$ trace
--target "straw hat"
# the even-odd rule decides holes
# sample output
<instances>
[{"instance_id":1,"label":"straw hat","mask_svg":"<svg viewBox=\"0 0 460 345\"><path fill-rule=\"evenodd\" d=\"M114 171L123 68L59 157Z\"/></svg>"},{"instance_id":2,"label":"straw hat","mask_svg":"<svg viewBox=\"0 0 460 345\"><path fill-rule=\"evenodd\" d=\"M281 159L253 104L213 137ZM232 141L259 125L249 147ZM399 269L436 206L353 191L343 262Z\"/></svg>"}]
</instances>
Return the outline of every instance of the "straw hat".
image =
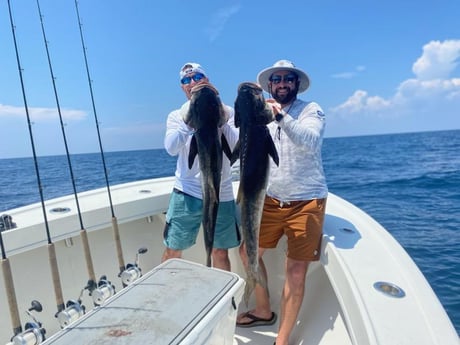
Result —
<instances>
[{"instance_id":1,"label":"straw hat","mask_svg":"<svg viewBox=\"0 0 460 345\"><path fill-rule=\"evenodd\" d=\"M270 93L270 90L268 88L269 80L273 73L279 71L286 70L294 72L298 76L299 80L299 88L298 93L301 93L307 90L310 84L310 81L308 76L305 72L300 69L295 67L295 66L291 61L285 60L279 60L271 67L265 69L260 72L257 77L257 81L260 85L266 92Z\"/></svg>"}]
</instances>

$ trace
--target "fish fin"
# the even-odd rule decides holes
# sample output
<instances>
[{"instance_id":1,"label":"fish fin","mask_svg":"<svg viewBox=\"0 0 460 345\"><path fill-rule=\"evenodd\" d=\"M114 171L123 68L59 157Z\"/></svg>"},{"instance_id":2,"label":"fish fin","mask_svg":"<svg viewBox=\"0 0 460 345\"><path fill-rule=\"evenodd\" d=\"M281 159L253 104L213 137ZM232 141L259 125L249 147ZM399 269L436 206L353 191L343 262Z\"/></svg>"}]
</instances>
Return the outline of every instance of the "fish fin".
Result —
<instances>
[{"instance_id":1,"label":"fish fin","mask_svg":"<svg viewBox=\"0 0 460 345\"><path fill-rule=\"evenodd\" d=\"M230 161L230 165L232 165L239 159L240 153L240 141L238 140L231 155Z\"/></svg>"},{"instance_id":2,"label":"fish fin","mask_svg":"<svg viewBox=\"0 0 460 345\"><path fill-rule=\"evenodd\" d=\"M191 140L189 155L188 159L188 163L189 169L191 169L193 165L195 158L196 157L198 153L198 149L196 139L194 135Z\"/></svg>"},{"instance_id":3,"label":"fish fin","mask_svg":"<svg viewBox=\"0 0 460 345\"><path fill-rule=\"evenodd\" d=\"M268 153L272 158L276 165L279 166L279 157L274 143L271 137L272 136L267 135L266 137L266 141L268 152Z\"/></svg>"},{"instance_id":4,"label":"fish fin","mask_svg":"<svg viewBox=\"0 0 460 345\"><path fill-rule=\"evenodd\" d=\"M222 134L221 139L221 143L222 149L225 154L228 158L230 161L232 158L232 152L229 145L227 139L226 141L226 137Z\"/></svg>"}]
</instances>

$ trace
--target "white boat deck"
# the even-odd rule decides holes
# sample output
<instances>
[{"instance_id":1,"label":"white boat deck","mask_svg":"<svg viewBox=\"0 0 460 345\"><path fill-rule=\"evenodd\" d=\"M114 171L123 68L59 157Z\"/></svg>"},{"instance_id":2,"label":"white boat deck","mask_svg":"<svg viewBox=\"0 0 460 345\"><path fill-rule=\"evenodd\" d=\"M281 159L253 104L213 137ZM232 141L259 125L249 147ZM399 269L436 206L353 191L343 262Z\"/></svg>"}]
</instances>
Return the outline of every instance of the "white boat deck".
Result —
<instances>
[{"instance_id":1,"label":"white boat deck","mask_svg":"<svg viewBox=\"0 0 460 345\"><path fill-rule=\"evenodd\" d=\"M413 261L389 233L362 211L331 193L328 200L321 261L311 265L307 277L306 294L297 325L291 339L293 345L319 344L323 345L338 344L459 345L458 336L445 311L431 288ZM52 294L52 280L47 263L46 236L41 206L37 204L9 211L19 228L2 232L6 253L11 262L20 311L26 311L32 299L38 299L43 305L48 316L37 314L50 335L59 329L53 316L56 306ZM172 177L135 182L112 187L112 197L119 225L125 260L131 262L139 247L146 246L150 250L141 257L141 266L145 274L159 264L164 247L162 241L164 217L173 183ZM46 201L49 228L56 248L65 299L72 299L78 296L87 278L81 242L79 236L81 231L73 196ZM122 290L119 282L110 212L105 187L78 195L85 228L88 232L96 275L106 274L115 285L118 293ZM278 309L279 296L284 279L284 241L276 249L267 251L265 256L266 264L270 268L269 283L274 311ZM237 328L232 345L273 344L278 325L253 328ZM390 297L374 289L374 284L381 281L396 285L404 290L404 298ZM184 259L199 263L205 263L205 252L202 238L192 249L184 251ZM241 276L245 276L236 248L230 251L232 270ZM0 325L0 343L11 336L11 324L3 316ZM7 305L4 288L0 285L0 305ZM83 303L89 307L92 301L84 295ZM246 306L240 304L239 312L247 310ZM50 213L51 209L64 210L69 211ZM23 324L30 319L21 315ZM249 310L253 305L250 300Z\"/></svg>"},{"instance_id":2,"label":"white boat deck","mask_svg":"<svg viewBox=\"0 0 460 345\"><path fill-rule=\"evenodd\" d=\"M292 344L299 345L313 345L317 344L334 345L352 345L343 317L340 305L335 297L334 292L322 265L318 263L311 265L308 275L306 286L306 293L298 322L292 334ZM279 321L279 317L277 321L273 326L263 326L251 328L236 328L235 340L234 344L243 345L252 345L267 344L272 345L275 340L278 329ZM273 310L279 310L278 305L280 289L271 288ZM239 312L247 310L243 302L240 305ZM277 285L281 287L280 280ZM250 305L254 305L251 300Z\"/></svg>"}]
</instances>

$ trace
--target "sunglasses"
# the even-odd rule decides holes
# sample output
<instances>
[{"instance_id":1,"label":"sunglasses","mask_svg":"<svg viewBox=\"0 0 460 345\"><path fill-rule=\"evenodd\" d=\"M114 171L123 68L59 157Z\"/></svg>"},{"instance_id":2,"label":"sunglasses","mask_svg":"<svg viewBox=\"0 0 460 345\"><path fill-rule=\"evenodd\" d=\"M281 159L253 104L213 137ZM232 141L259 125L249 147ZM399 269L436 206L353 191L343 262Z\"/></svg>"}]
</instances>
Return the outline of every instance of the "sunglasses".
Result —
<instances>
[{"instance_id":1,"label":"sunglasses","mask_svg":"<svg viewBox=\"0 0 460 345\"><path fill-rule=\"evenodd\" d=\"M274 84L278 84L282 82L280 81L284 81L286 83L291 84L297 81L297 76L293 74L288 74L284 76L285 77L278 75L272 75L269 80Z\"/></svg>"},{"instance_id":2,"label":"sunglasses","mask_svg":"<svg viewBox=\"0 0 460 345\"><path fill-rule=\"evenodd\" d=\"M196 82L197 82L205 78L205 75L201 73L197 73L192 76L188 76L184 77L181 79L181 83L185 85L190 84L192 80Z\"/></svg>"}]
</instances>

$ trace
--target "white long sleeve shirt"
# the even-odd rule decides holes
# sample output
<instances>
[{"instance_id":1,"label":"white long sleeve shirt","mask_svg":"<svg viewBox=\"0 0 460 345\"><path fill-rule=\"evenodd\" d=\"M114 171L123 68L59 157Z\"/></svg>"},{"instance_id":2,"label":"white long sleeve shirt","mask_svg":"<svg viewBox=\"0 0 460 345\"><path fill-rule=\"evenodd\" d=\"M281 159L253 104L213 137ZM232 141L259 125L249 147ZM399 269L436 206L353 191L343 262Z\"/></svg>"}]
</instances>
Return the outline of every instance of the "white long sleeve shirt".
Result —
<instances>
[{"instance_id":1,"label":"white long sleeve shirt","mask_svg":"<svg viewBox=\"0 0 460 345\"><path fill-rule=\"evenodd\" d=\"M327 197L328 190L322 164L321 150L325 125L325 116L320 106L314 102L307 102L296 99L292 104L284 109L287 113L279 123L274 121L268 125L272 137L280 159L279 167L271 160L269 181L266 194L283 202L317 199Z\"/></svg>"},{"instance_id":2,"label":"white long sleeve shirt","mask_svg":"<svg viewBox=\"0 0 460 345\"><path fill-rule=\"evenodd\" d=\"M197 198L202 199L202 193L201 178L198 157L190 170L188 166L188 159L191 141L194 130L186 125L183 119L183 112L188 106L188 101L179 109L173 111L168 115L164 145L167 152L172 156L178 155L175 174L175 188ZM229 201L234 200L230 162L224 153L223 155L222 172L220 194L220 201ZM225 137L231 149L233 149L238 139L239 132L234 125L234 111L230 106L223 105L229 119L219 130Z\"/></svg>"}]
</instances>

